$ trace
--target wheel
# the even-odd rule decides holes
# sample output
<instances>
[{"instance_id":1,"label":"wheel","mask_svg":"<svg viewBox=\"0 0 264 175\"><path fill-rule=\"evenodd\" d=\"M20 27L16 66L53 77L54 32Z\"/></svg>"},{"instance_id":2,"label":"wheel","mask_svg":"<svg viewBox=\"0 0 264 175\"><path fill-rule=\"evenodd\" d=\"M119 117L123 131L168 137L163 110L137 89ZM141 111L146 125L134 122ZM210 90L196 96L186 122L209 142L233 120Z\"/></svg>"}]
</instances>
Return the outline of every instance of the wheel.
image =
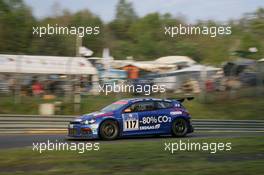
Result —
<instances>
[{"instance_id":1,"label":"wheel","mask_svg":"<svg viewBox=\"0 0 264 175\"><path fill-rule=\"evenodd\" d=\"M115 121L109 120L107 120L103 122L100 127L100 135L102 139L107 140L113 140L117 138L119 134L119 130L118 123Z\"/></svg>"},{"instance_id":2,"label":"wheel","mask_svg":"<svg viewBox=\"0 0 264 175\"><path fill-rule=\"evenodd\" d=\"M179 118L180 119L176 119L172 124L172 134L177 137L184 137L187 133L188 129L188 125L186 120L185 119Z\"/></svg>"}]
</instances>

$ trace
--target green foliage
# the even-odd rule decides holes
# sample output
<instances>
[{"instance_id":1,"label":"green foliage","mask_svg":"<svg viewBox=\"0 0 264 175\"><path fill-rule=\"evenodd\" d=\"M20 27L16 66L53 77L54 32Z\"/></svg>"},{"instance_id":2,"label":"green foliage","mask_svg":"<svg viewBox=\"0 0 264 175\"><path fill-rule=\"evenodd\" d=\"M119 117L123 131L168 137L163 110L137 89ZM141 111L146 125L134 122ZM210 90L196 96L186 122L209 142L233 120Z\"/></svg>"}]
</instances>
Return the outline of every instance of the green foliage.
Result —
<instances>
[{"instance_id":1,"label":"green foliage","mask_svg":"<svg viewBox=\"0 0 264 175\"><path fill-rule=\"evenodd\" d=\"M137 60L152 60L162 56L175 55L186 55L191 57L196 61L209 64L219 64L227 60L231 59L230 53L239 50L247 53L250 47L256 47L259 52L247 54L248 58L259 59L264 57L264 9L262 8L236 21L231 21L226 24L232 27L232 35L224 36L219 36L212 38L208 36L196 35L191 35L179 36L172 38L168 36L164 35L164 26L170 26L187 25L183 18L175 17L168 13L166 14L152 13L142 17L138 17L133 8L132 4L126 0L120 0L117 5L116 10L116 18L107 24L103 23L100 18L96 16L86 9L75 13L71 13L67 10L56 11L56 15L42 19L37 19L33 16L30 8L24 4L23 0L0 0L0 53L25 54L71 56L75 55L75 44L76 40L75 36L65 35L56 35L39 37L31 34L33 31L32 26L47 26L47 24L63 26L100 26L100 34L95 36L87 35L83 38L83 46L92 49L96 56L101 56L102 49L106 47L110 48L112 55L117 59L124 59L128 56L132 56ZM222 26L223 24L210 20L212 21L199 21L193 26Z\"/></svg>"},{"instance_id":2,"label":"green foliage","mask_svg":"<svg viewBox=\"0 0 264 175\"><path fill-rule=\"evenodd\" d=\"M137 16L133 8L132 4L128 2L125 0L120 0L117 6L116 15L116 20L119 21L132 21L136 19L137 17Z\"/></svg>"},{"instance_id":3,"label":"green foliage","mask_svg":"<svg viewBox=\"0 0 264 175\"><path fill-rule=\"evenodd\" d=\"M25 53L29 52L31 41L32 36L31 34L32 30L32 26L35 22L35 20L33 16L32 15L30 8L29 8L23 4L22 0L12 0L8 1L0 0L0 14L1 12L0 19L0 51L3 53Z\"/></svg>"}]
</instances>

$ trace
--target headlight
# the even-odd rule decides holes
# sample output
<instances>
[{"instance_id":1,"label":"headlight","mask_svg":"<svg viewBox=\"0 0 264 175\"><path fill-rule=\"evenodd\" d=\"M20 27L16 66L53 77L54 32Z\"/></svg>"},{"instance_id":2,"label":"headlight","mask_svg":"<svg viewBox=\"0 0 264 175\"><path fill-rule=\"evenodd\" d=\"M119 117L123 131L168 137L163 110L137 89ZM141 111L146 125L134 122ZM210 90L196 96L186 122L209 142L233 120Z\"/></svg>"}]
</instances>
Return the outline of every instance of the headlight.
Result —
<instances>
[{"instance_id":1,"label":"headlight","mask_svg":"<svg viewBox=\"0 0 264 175\"><path fill-rule=\"evenodd\" d=\"M86 125L95 123L97 121L94 119L89 119L91 120L87 120L83 121L83 125L84 123Z\"/></svg>"},{"instance_id":2,"label":"headlight","mask_svg":"<svg viewBox=\"0 0 264 175\"><path fill-rule=\"evenodd\" d=\"M96 120L94 119L92 119L88 121L90 125L91 124L92 124L96 122Z\"/></svg>"}]
</instances>

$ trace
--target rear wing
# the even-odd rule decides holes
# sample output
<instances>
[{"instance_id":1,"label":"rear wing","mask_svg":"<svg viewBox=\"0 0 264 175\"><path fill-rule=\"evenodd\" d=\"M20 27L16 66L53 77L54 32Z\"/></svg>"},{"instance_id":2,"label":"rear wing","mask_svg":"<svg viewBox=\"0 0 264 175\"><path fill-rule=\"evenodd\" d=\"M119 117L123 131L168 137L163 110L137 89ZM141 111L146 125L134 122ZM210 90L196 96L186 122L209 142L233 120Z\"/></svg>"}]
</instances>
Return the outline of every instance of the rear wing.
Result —
<instances>
[{"instance_id":1,"label":"rear wing","mask_svg":"<svg viewBox=\"0 0 264 175\"><path fill-rule=\"evenodd\" d=\"M181 98L170 98L170 100L176 100L180 102L181 103L182 103L187 99L189 101L193 100L195 98L193 97L185 97Z\"/></svg>"}]
</instances>

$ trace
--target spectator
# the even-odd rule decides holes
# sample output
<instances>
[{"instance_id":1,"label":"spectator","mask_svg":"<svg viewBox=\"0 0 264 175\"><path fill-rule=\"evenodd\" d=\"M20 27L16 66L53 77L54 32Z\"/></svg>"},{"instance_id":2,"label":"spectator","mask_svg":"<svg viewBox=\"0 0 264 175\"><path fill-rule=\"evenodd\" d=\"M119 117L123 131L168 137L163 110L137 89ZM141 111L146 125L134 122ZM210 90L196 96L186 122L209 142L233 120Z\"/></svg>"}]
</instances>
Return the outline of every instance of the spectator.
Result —
<instances>
[{"instance_id":1,"label":"spectator","mask_svg":"<svg viewBox=\"0 0 264 175\"><path fill-rule=\"evenodd\" d=\"M42 94L43 94L43 87L41 83L37 81L35 81L32 85L32 91L34 96L38 96Z\"/></svg>"},{"instance_id":2,"label":"spectator","mask_svg":"<svg viewBox=\"0 0 264 175\"><path fill-rule=\"evenodd\" d=\"M205 83L207 93L208 92L213 92L214 90L214 85L212 80L208 79Z\"/></svg>"}]
</instances>

